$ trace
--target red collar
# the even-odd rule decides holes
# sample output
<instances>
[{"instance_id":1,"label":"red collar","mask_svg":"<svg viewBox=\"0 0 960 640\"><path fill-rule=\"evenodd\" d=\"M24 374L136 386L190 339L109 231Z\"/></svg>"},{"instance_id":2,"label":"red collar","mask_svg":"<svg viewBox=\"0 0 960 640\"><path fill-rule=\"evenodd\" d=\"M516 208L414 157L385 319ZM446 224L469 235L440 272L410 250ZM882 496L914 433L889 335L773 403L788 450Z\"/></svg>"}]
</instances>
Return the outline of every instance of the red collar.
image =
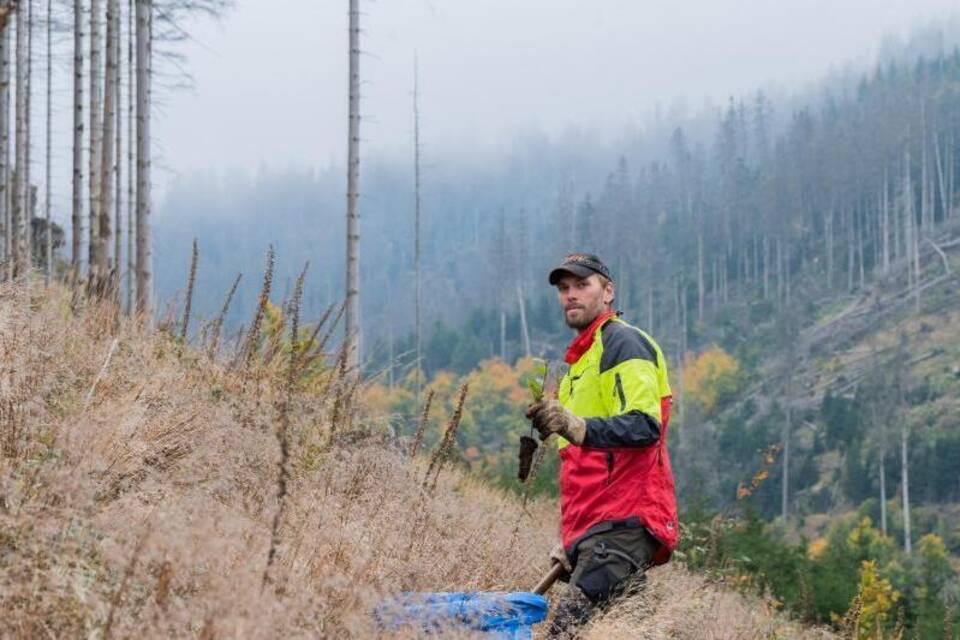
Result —
<instances>
[{"instance_id":1,"label":"red collar","mask_svg":"<svg viewBox=\"0 0 960 640\"><path fill-rule=\"evenodd\" d=\"M592 346L597 329L602 326L612 318L616 317L617 313L613 311L609 311L602 314L595 319L588 328L578 334L574 340L569 345L564 359L567 364L573 364L577 362L588 349Z\"/></svg>"}]
</instances>

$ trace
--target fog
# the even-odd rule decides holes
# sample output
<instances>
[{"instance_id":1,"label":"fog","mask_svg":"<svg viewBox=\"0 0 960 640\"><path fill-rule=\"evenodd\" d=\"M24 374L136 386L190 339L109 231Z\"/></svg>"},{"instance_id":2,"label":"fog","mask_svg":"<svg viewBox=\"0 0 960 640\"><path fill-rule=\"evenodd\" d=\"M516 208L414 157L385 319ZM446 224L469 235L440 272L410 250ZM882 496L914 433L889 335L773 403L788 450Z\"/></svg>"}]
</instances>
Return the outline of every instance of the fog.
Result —
<instances>
[{"instance_id":1,"label":"fog","mask_svg":"<svg viewBox=\"0 0 960 640\"><path fill-rule=\"evenodd\" d=\"M496 151L524 132L536 130L551 136L574 126L608 138L632 127L641 128L659 112L699 111L706 100L721 103L728 97L765 87L773 91L793 91L844 65L869 66L885 37L905 33L920 22L954 13L957 1L830 0L702 0L683 2L623 0L567 0L483 1L404 0L363 5L363 157L409 154L414 56L418 56L426 153ZM161 164L175 174L196 169L323 166L343 160L346 138L346 3L308 0L244 0L218 24L200 22L190 27L193 38L184 48L196 90L168 95L156 129ZM172 176L158 176L161 187Z\"/></svg>"}]
</instances>

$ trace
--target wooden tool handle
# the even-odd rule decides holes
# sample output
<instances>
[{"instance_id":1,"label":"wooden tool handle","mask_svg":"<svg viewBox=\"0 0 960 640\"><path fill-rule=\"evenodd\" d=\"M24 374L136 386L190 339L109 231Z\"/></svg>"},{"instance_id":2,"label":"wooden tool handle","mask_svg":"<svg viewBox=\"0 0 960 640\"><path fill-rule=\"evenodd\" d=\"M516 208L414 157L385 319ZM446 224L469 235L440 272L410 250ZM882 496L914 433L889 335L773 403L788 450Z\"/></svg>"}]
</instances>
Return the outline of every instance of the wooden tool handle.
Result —
<instances>
[{"instance_id":1,"label":"wooden tool handle","mask_svg":"<svg viewBox=\"0 0 960 640\"><path fill-rule=\"evenodd\" d=\"M548 591L564 572L564 568L562 564L558 562L555 562L548 573L543 577L532 592L542 596Z\"/></svg>"}]
</instances>

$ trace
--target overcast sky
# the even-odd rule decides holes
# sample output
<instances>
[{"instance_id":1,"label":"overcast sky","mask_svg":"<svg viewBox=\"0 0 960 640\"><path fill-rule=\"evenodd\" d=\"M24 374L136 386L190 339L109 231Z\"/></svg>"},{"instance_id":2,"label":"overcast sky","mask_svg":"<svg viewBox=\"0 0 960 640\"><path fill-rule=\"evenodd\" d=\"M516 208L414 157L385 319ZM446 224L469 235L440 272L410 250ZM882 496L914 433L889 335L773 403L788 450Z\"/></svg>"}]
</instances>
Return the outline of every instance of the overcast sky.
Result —
<instances>
[{"instance_id":1,"label":"overcast sky","mask_svg":"<svg viewBox=\"0 0 960 640\"><path fill-rule=\"evenodd\" d=\"M667 107L682 98L695 109L708 95L716 100L772 84L788 91L817 79L839 65L872 60L884 34L903 33L920 22L956 12L955 0L380 0L362 0L363 156L408 153L412 131L411 112L414 51L419 58L423 136L428 150L472 149L507 144L516 132L536 128L551 135L573 124L609 134L642 121L656 103ZM238 0L238 7L219 24L192 25L195 40L186 49L197 90L169 96L156 129L164 163L173 170L321 166L344 158L346 137L347 1L341 0Z\"/></svg>"}]
</instances>

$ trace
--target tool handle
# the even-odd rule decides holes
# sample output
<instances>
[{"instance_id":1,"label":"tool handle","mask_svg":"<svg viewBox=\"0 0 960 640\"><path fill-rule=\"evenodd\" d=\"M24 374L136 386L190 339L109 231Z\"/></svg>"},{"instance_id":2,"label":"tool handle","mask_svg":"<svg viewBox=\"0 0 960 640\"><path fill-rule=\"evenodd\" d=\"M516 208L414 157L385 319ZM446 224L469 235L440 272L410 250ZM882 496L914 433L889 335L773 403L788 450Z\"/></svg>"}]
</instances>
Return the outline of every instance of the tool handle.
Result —
<instances>
[{"instance_id":1,"label":"tool handle","mask_svg":"<svg viewBox=\"0 0 960 640\"><path fill-rule=\"evenodd\" d=\"M562 564L558 562L555 562L548 573L543 577L532 592L542 596L548 591L564 572L564 568Z\"/></svg>"}]
</instances>

